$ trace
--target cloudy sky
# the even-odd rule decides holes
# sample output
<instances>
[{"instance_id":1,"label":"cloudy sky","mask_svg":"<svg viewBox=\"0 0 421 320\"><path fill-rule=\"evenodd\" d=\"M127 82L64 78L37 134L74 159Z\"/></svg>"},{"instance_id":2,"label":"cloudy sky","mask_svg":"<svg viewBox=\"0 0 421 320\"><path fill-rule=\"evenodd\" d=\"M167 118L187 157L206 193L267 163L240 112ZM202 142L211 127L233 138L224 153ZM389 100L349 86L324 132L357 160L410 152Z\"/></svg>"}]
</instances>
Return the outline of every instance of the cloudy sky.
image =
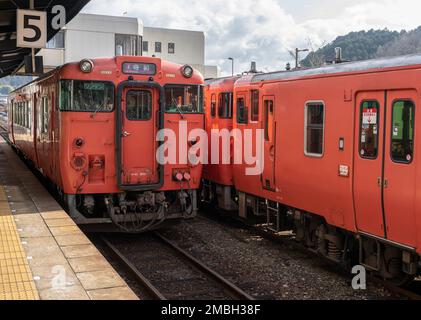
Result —
<instances>
[{"instance_id":1,"label":"cloudy sky","mask_svg":"<svg viewBox=\"0 0 421 320\"><path fill-rule=\"evenodd\" d=\"M230 62L225 59L233 56L237 61L236 73L249 69L250 60L257 61L259 69L266 71L282 69L291 58L287 50L297 47L308 47L309 39L315 48L326 42L332 41L336 36L365 29L380 29L387 28L393 30L412 29L421 25L421 0L415 0L221 0L91 0L84 12L101 14L120 15L127 11L128 16L141 18L146 26L196 30L206 32L206 63L212 65L218 65L224 75L230 72Z\"/></svg>"}]
</instances>

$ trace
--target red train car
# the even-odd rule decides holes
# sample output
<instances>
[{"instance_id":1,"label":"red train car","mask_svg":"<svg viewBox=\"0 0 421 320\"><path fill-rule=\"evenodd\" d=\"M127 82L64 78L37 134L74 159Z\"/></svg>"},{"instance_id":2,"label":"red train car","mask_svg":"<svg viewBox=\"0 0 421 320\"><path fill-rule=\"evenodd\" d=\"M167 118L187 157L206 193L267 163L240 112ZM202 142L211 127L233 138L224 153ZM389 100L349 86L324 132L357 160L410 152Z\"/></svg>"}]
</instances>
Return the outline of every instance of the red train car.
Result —
<instances>
[{"instance_id":1,"label":"red train car","mask_svg":"<svg viewBox=\"0 0 421 320\"><path fill-rule=\"evenodd\" d=\"M235 210L239 207L232 199L233 186L234 182L232 172L232 163L233 145L232 141L225 146L221 140L218 147L219 153L216 157L216 161L212 157L212 153L208 152L208 162L203 168L203 177L202 200L211 203L216 203L225 210ZM206 122L206 130L208 137L212 137L212 131L215 130L220 134L222 129L229 130L221 134L230 133L233 128L234 83L238 80L239 77L228 77L217 79L207 80L205 83L205 100ZM229 149L230 156L226 159L222 159L227 152L224 148ZM208 139L209 147L210 151L212 147L212 139Z\"/></svg>"},{"instance_id":2,"label":"red train car","mask_svg":"<svg viewBox=\"0 0 421 320\"><path fill-rule=\"evenodd\" d=\"M418 191L421 187L421 166L417 166L421 140L418 129L421 115L416 110L421 104L421 55L331 65L313 69L259 74L237 80L234 85L234 128L243 132L247 129L263 130L263 165L261 175L246 175L245 170L249 165L244 164L231 165L240 217L246 218L252 215L265 217L267 227L275 232L294 229L297 239L310 248L337 262L361 265L399 283L403 283L419 274L421 247L421 198ZM219 181L208 176L209 181Z\"/></svg>"},{"instance_id":3,"label":"red train car","mask_svg":"<svg viewBox=\"0 0 421 320\"><path fill-rule=\"evenodd\" d=\"M182 66L155 58L121 56L113 58L103 58L64 65L11 94L9 110L9 124L10 142L46 177L55 185L68 207L70 215L80 224L113 223L125 231L139 232L155 228L167 220L193 217L197 210L197 198L196 191L200 185L202 166L181 162L167 163L160 161L164 154L158 155L165 142L160 136L163 129L170 130L175 133L179 147L189 148L193 142L179 136L179 125L183 124L187 132L204 127L203 100L203 76L189 66Z\"/></svg>"}]
</instances>

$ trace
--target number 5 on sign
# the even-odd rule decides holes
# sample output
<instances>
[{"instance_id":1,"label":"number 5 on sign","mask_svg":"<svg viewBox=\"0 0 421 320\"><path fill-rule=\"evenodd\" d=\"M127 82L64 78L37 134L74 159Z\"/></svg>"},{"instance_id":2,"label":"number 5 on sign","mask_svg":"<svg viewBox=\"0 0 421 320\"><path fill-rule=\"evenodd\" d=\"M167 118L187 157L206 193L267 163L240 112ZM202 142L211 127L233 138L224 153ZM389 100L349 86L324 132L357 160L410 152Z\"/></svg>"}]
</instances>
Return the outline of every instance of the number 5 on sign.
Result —
<instances>
[{"instance_id":1,"label":"number 5 on sign","mask_svg":"<svg viewBox=\"0 0 421 320\"><path fill-rule=\"evenodd\" d=\"M47 34L47 13L39 11L31 10L17 10L17 47L39 48L43 48L46 46Z\"/></svg>"}]
</instances>

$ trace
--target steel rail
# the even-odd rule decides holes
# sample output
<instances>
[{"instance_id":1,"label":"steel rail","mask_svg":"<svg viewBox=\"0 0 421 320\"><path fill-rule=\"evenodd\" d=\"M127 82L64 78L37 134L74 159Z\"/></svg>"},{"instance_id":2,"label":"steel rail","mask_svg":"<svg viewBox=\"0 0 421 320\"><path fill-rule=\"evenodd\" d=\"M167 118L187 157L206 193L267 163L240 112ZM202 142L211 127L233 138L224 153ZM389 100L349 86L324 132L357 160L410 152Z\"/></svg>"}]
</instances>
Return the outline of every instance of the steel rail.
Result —
<instances>
[{"instance_id":1,"label":"steel rail","mask_svg":"<svg viewBox=\"0 0 421 320\"><path fill-rule=\"evenodd\" d=\"M226 279L218 273L211 269L194 257L179 247L174 243L163 236L159 232L154 232L155 236L174 250L180 255L186 259L202 272L206 274L216 282L224 287L227 292L231 295L231 297L235 298L239 300L256 300L248 294L228 280Z\"/></svg>"},{"instance_id":2,"label":"steel rail","mask_svg":"<svg viewBox=\"0 0 421 320\"><path fill-rule=\"evenodd\" d=\"M158 300L167 300L163 294L139 271L118 249L102 236L101 239L111 252L125 267L136 279L142 286L146 288L149 294Z\"/></svg>"}]
</instances>

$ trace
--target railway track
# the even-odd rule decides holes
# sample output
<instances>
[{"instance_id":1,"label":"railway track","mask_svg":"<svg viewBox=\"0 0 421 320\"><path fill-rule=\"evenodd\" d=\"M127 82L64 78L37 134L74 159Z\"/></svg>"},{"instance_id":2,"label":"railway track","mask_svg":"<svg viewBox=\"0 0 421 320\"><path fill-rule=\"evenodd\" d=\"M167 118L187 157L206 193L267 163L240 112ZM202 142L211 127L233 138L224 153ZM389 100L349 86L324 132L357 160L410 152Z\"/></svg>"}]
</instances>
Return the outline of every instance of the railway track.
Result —
<instances>
[{"instance_id":1,"label":"railway track","mask_svg":"<svg viewBox=\"0 0 421 320\"><path fill-rule=\"evenodd\" d=\"M304 249L302 246L294 241L292 235L288 235L286 234L282 236L268 232L263 226L249 224L234 217L223 215L225 214L219 211L219 218L211 217L207 214L198 216L198 218L208 222L221 223L225 225L234 224L237 226L241 225L241 226L257 235L270 241L281 243L286 241L291 244L296 248ZM406 288L400 287L390 282L374 276L369 276L368 283L385 289L394 297L397 298L409 300L421 301L421 279L414 282ZM320 257L315 252L305 249L308 253ZM349 274L345 270L340 272L349 278Z\"/></svg>"},{"instance_id":2,"label":"railway track","mask_svg":"<svg viewBox=\"0 0 421 320\"><path fill-rule=\"evenodd\" d=\"M133 241L137 252L132 258L115 244L104 236L101 239L109 251L131 274L136 281L144 288L153 299L160 300L189 300L193 299L206 300L255 300L249 295L230 281L222 276L157 232L141 236L141 241Z\"/></svg>"}]
</instances>

